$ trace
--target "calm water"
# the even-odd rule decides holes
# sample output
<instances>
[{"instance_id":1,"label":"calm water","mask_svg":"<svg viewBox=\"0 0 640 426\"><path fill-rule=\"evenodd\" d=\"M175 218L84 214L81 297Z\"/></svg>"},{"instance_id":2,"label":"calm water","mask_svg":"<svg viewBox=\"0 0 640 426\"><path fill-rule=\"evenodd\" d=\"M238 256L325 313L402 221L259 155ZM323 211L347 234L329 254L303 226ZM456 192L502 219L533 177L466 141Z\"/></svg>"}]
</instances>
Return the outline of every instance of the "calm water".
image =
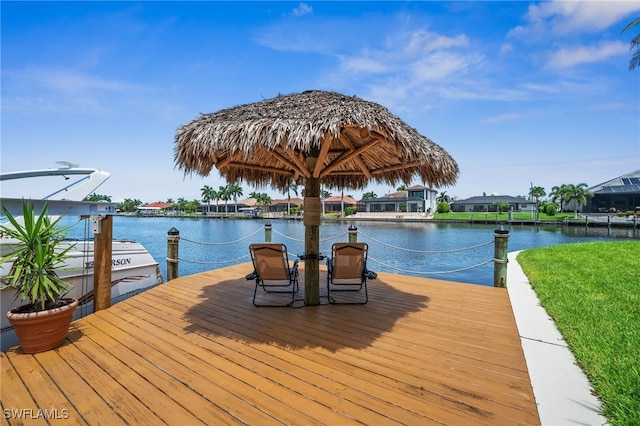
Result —
<instances>
[{"instance_id":1,"label":"calm water","mask_svg":"<svg viewBox=\"0 0 640 426\"><path fill-rule=\"evenodd\" d=\"M354 222L358 229L358 241L369 244L369 268L373 270L487 285L493 285L493 263L475 267L492 259L494 251L493 238L494 225L463 224ZM250 261L248 244L264 242L264 220L191 219L163 217L159 218L146 218L115 216L113 230L113 238L131 239L142 243L159 263L166 280L166 267L167 231L173 227L179 230L181 238L179 249L179 275L182 276ZM629 228L595 228L555 226L505 226L509 231L509 252L543 246L600 240L640 239L640 231ZM272 241L285 244L291 254L301 255L304 251L304 224L300 221L272 220ZM321 252L329 255L332 243L348 240L347 230L350 223L331 223L322 223L320 228ZM82 221L73 227L69 236L73 238L83 238L85 226ZM196 244L186 240L208 243L225 243L210 245ZM459 251L485 243L491 243L478 248ZM76 219L64 218L65 223L75 223ZM412 250L401 250L396 247Z\"/></svg>"}]
</instances>

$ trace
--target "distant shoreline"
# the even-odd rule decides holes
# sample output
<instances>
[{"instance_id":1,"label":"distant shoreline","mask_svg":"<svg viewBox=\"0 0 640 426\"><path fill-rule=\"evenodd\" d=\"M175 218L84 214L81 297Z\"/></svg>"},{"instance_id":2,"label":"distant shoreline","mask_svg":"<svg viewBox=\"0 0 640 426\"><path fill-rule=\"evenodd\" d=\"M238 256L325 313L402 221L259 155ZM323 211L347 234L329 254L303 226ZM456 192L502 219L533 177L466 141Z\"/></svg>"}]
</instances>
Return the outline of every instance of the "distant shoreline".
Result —
<instances>
[{"instance_id":1,"label":"distant shoreline","mask_svg":"<svg viewBox=\"0 0 640 426\"><path fill-rule=\"evenodd\" d=\"M504 220L487 218L481 219L439 219L414 216L408 216L404 214L363 217L356 214L348 217L322 217L322 222L342 222L346 223L357 222L406 223L438 223L461 224L535 226L575 226L605 228L627 228L640 229L640 220L631 220L624 218L603 219L597 216L588 216L584 218L563 221L535 220ZM295 220L302 221L302 216L249 217L231 212L212 215L141 215L119 214L117 216L141 218L156 218L160 217L190 219L202 219L211 220L222 219L245 220Z\"/></svg>"}]
</instances>

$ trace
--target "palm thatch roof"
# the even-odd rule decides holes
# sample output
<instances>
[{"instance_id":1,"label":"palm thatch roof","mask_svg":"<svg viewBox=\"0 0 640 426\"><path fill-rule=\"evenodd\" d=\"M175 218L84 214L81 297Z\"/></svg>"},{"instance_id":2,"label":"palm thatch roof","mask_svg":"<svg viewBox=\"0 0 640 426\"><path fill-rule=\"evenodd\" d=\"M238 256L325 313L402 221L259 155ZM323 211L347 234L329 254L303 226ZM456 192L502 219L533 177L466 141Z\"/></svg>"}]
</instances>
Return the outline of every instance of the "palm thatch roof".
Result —
<instances>
[{"instance_id":1,"label":"palm thatch roof","mask_svg":"<svg viewBox=\"0 0 640 426\"><path fill-rule=\"evenodd\" d=\"M362 189L370 181L394 185L399 182L408 183L417 176L424 182L437 186L454 184L459 172L457 164L445 150L419 133L381 105L352 96L326 91L306 91L237 106L201 116L179 128L176 134L174 151L176 165L187 174L196 173L207 177L214 166L228 182L242 181L282 189L301 178L320 179L326 187Z\"/></svg>"}]
</instances>

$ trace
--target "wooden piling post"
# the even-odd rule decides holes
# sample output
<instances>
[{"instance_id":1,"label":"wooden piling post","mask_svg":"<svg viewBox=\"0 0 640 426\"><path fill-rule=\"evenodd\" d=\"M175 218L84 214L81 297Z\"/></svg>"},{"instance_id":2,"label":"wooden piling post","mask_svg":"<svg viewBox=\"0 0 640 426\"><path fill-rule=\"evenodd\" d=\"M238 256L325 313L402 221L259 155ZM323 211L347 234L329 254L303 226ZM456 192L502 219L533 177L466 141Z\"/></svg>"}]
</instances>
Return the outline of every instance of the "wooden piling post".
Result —
<instances>
[{"instance_id":1,"label":"wooden piling post","mask_svg":"<svg viewBox=\"0 0 640 426\"><path fill-rule=\"evenodd\" d=\"M93 311L96 312L100 310L109 308L111 305L111 281L112 259L112 236L113 216L109 215L102 217L92 217L94 234L94 306Z\"/></svg>"},{"instance_id":2,"label":"wooden piling post","mask_svg":"<svg viewBox=\"0 0 640 426\"><path fill-rule=\"evenodd\" d=\"M507 285L507 265L508 243L509 231L505 229L501 224L494 232L495 249L494 252L494 287L500 287L505 288Z\"/></svg>"},{"instance_id":3,"label":"wooden piling post","mask_svg":"<svg viewBox=\"0 0 640 426\"><path fill-rule=\"evenodd\" d=\"M357 227L353 224L348 227L348 231L349 243L357 243Z\"/></svg>"},{"instance_id":4,"label":"wooden piling post","mask_svg":"<svg viewBox=\"0 0 640 426\"><path fill-rule=\"evenodd\" d=\"M173 279L178 277L179 253L179 245L180 235L179 231L173 226L167 233L167 280L169 281Z\"/></svg>"},{"instance_id":5,"label":"wooden piling post","mask_svg":"<svg viewBox=\"0 0 640 426\"><path fill-rule=\"evenodd\" d=\"M265 243L271 243L272 241L272 226L270 222L267 222L264 227L265 229Z\"/></svg>"}]
</instances>

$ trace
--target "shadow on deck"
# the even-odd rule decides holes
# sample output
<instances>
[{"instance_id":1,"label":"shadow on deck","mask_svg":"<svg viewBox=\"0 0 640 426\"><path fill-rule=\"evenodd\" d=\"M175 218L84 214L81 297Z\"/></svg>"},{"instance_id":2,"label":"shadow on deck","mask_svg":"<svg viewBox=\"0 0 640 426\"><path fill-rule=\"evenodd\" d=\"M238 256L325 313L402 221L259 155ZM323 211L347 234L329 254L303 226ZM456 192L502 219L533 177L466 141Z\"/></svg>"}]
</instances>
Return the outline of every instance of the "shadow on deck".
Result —
<instances>
[{"instance_id":1,"label":"shadow on deck","mask_svg":"<svg viewBox=\"0 0 640 426\"><path fill-rule=\"evenodd\" d=\"M193 424L202 423L233 424L539 424L539 418L509 298L505 289L380 273L377 280L369 281L370 302L365 305L329 305L296 308L257 308L252 305L253 283L243 278L252 268L246 263L176 279L73 323L67 344L51 352L25 356L18 347L2 353L2 409L7 410L29 409L65 417L65 423L92 424ZM14 415L4 421L19 423Z\"/></svg>"}]
</instances>

